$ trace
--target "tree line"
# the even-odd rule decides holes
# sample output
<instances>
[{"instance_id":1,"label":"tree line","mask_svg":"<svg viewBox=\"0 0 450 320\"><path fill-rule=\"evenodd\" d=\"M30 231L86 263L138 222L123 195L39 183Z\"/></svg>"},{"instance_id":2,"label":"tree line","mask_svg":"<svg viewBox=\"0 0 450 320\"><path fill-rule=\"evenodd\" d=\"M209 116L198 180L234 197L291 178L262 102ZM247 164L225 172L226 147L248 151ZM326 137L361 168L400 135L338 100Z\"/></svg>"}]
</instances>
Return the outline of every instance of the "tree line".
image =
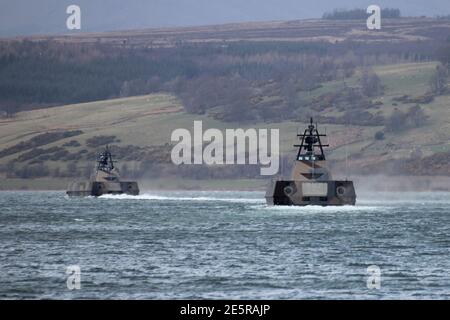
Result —
<instances>
[{"instance_id":1,"label":"tree line","mask_svg":"<svg viewBox=\"0 0 450 320\"><path fill-rule=\"evenodd\" d=\"M152 93L162 91L176 94L182 101L189 113L208 113L215 117L226 121L279 119L291 117L302 104L299 94L317 88L325 81L343 79L352 75L356 67L384 63L428 61L433 58L430 49L434 46L426 41L403 44L391 43L376 44L345 41L339 43L319 42L241 42L221 44L183 44L167 48L137 48L117 47L103 43L62 43L51 41L0 41L0 111L10 117L17 111Z\"/></svg>"}]
</instances>

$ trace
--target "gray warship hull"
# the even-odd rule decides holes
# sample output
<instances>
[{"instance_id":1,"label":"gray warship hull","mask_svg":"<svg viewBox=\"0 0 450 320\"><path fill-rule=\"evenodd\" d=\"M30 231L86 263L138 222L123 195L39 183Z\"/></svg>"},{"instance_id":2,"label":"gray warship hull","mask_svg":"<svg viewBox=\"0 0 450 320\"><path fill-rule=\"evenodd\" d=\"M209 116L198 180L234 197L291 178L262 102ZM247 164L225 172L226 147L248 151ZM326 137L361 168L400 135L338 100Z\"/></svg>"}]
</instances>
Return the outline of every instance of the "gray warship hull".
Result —
<instances>
[{"instance_id":1,"label":"gray warship hull","mask_svg":"<svg viewBox=\"0 0 450 320\"><path fill-rule=\"evenodd\" d=\"M267 189L265 198L268 205L303 206L311 205L328 206L332 206L355 205L356 201L356 194L352 181L333 181L311 182L287 180L282 180L278 181L271 181Z\"/></svg>"},{"instance_id":2,"label":"gray warship hull","mask_svg":"<svg viewBox=\"0 0 450 320\"><path fill-rule=\"evenodd\" d=\"M66 193L69 196L74 197L93 196L97 197L108 194L118 194L139 195L139 188L137 182L131 182L123 181L119 183L119 185L112 186L111 184L102 182L82 181L78 181L70 184Z\"/></svg>"}]
</instances>

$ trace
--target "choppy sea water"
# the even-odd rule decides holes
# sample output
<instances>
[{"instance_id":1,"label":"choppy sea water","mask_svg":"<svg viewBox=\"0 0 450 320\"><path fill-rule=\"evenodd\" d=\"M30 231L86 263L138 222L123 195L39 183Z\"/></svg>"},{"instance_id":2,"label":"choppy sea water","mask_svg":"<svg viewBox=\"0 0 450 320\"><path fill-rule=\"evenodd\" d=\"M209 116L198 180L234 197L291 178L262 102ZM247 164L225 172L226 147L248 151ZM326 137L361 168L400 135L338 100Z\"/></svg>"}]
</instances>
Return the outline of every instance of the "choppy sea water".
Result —
<instances>
[{"instance_id":1,"label":"choppy sea water","mask_svg":"<svg viewBox=\"0 0 450 320\"><path fill-rule=\"evenodd\" d=\"M107 196L99 198L67 198L63 192L0 192L0 298L15 299L112 299L340 299L450 299L450 193L379 193L359 196L356 207L267 207L261 192L180 192L150 193L139 196ZM79 265L81 289L68 290L66 268L73 265ZM380 288L369 289L367 266L377 265L381 270Z\"/></svg>"}]
</instances>

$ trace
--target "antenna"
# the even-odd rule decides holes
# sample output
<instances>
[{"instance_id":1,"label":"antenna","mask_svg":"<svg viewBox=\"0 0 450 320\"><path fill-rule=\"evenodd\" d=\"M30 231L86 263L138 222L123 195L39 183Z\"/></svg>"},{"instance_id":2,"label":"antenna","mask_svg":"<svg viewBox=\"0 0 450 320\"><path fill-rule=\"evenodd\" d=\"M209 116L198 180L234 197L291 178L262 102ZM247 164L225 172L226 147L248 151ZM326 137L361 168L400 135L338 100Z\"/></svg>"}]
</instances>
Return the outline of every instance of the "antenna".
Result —
<instances>
[{"instance_id":1,"label":"antenna","mask_svg":"<svg viewBox=\"0 0 450 320\"><path fill-rule=\"evenodd\" d=\"M348 178L348 149L347 149L348 147L346 142L345 147L345 161L346 171L345 169L346 175L345 179L347 182Z\"/></svg>"},{"instance_id":2,"label":"antenna","mask_svg":"<svg viewBox=\"0 0 450 320\"><path fill-rule=\"evenodd\" d=\"M345 181L348 181L348 143L349 139L346 139L344 149L345 147ZM348 132L348 119L349 115L348 114L348 109L346 104L345 108L346 112L345 110L346 117L345 115L345 128L346 132L345 136L347 136ZM345 78L343 79L344 83L344 88L345 90L346 86Z\"/></svg>"},{"instance_id":3,"label":"antenna","mask_svg":"<svg viewBox=\"0 0 450 320\"><path fill-rule=\"evenodd\" d=\"M348 181L348 142L349 140L347 138L347 141L345 141L345 181ZM346 135L344 135L348 138L348 112L346 111L347 116L345 118L345 127ZM346 108L347 110L347 107Z\"/></svg>"}]
</instances>

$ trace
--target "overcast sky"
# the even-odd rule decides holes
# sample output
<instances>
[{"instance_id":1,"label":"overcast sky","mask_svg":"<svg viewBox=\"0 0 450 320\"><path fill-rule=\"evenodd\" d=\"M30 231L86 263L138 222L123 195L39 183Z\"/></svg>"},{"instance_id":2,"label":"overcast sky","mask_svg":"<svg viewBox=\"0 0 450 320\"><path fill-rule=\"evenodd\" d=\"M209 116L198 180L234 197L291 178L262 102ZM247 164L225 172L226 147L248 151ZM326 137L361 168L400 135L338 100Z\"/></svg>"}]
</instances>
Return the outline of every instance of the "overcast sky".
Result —
<instances>
[{"instance_id":1,"label":"overcast sky","mask_svg":"<svg viewBox=\"0 0 450 320\"><path fill-rule=\"evenodd\" d=\"M384 8L400 8L403 16L419 16L423 15L432 16L450 14L450 0L314 0L310 1L300 0L0 0L0 36L60 33L71 33L66 28L66 7L71 4L76 4L81 7L82 17L82 32L134 29L156 27L187 26L198 25L219 24L233 22L276 20L288 20L312 18L320 18L324 12L339 8L365 8L371 4L377 4Z\"/></svg>"}]
</instances>

